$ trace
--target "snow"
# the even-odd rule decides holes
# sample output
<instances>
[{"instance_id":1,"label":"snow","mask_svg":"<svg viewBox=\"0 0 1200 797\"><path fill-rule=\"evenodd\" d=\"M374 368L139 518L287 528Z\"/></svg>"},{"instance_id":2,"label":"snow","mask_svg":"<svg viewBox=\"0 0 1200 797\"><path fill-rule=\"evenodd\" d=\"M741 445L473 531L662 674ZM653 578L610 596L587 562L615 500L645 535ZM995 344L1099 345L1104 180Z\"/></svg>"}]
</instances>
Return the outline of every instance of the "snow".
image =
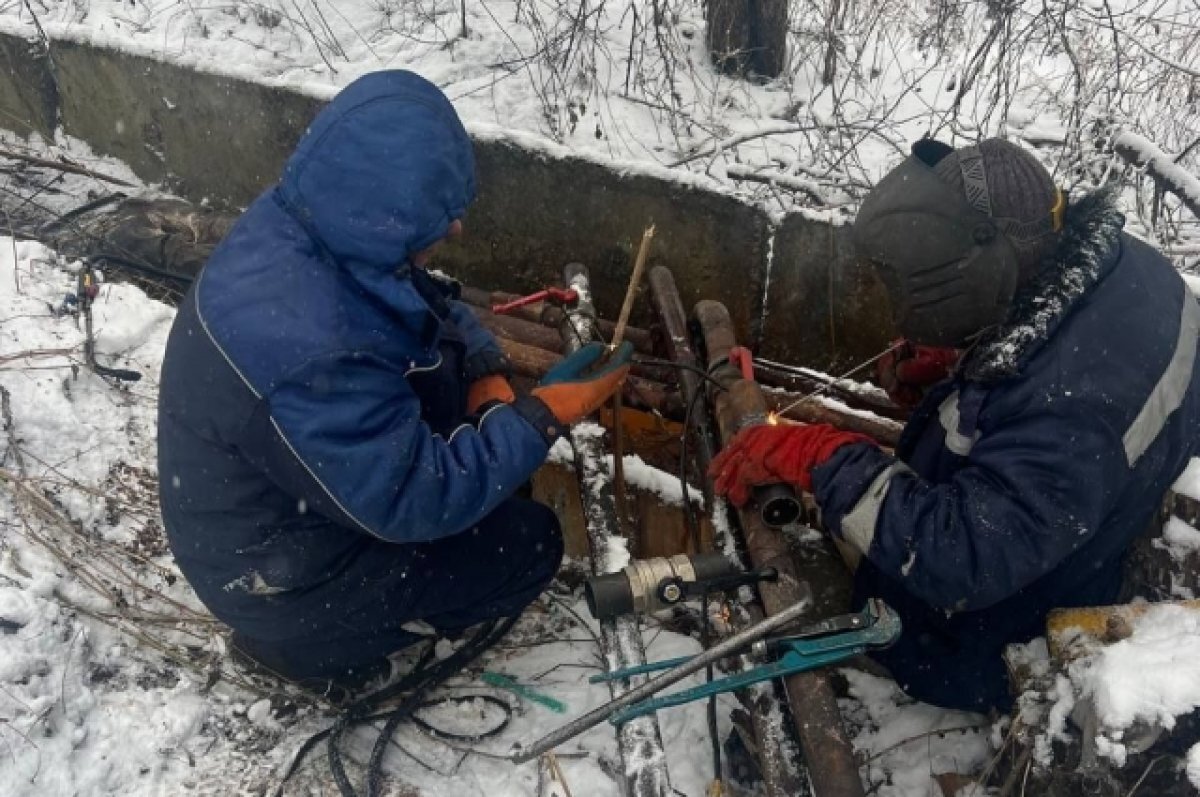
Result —
<instances>
[{"instance_id":1,"label":"snow","mask_svg":"<svg viewBox=\"0 0 1200 797\"><path fill-rule=\"evenodd\" d=\"M1069 662L1064 673L1053 674L1043 642L1025 647L1025 663L1035 663L1033 683L1047 683L1044 696L1035 689L1021 696L1021 720L1025 726L1041 729L1034 741L1034 759L1039 766L1050 766L1054 761L1052 741L1067 741L1074 730L1068 727L1068 719L1084 723L1093 711L1096 722L1095 751L1120 768L1131 752L1141 752L1135 745L1147 729L1160 728L1170 732L1178 718L1200 708L1200 669L1194 665L1200 655L1200 611L1191 605L1161 604L1151 606L1132 621L1132 636L1095 649Z\"/></svg>"},{"instance_id":2,"label":"snow","mask_svg":"<svg viewBox=\"0 0 1200 797\"><path fill-rule=\"evenodd\" d=\"M1178 517L1171 517L1164 526L1161 545L1167 549L1175 560L1181 562L1186 562L1189 556L1200 550L1200 531ZM1159 545L1157 539L1154 544Z\"/></svg>"},{"instance_id":3,"label":"snow","mask_svg":"<svg viewBox=\"0 0 1200 797\"><path fill-rule=\"evenodd\" d=\"M961 142L983 135L1006 135L1043 148L1044 160L1067 182L1075 179L1070 163L1081 156L1090 179L1113 168L1091 128L1102 120L1120 119L1123 139L1179 153L1192 141L1200 112L1187 98L1200 55L1191 45L1198 12L1186 3L1172 0L1148 15L1135 0L1116 0L1100 12L1085 6L1065 6L1061 20L1037 0L1024 0L1004 6L1006 29L1024 31L1019 41L989 39L999 23L986 3L934 4L910 0L882 4L792 3L786 72L769 82L732 79L715 71L706 50L703 4L692 0L633 0L568 4L547 0L275 0L206 4L161 0L43 0L0 4L0 32L101 45L187 67L326 98L363 73L385 68L412 68L443 88L476 138L508 141L557 156L570 154L623 170L714 188L747 199L776 214L794 210L845 221L861 193L906 152L908 143L927 134ZM1110 13L1131 46L1112 68ZM836 77L829 85L822 80L827 52L836 55ZM164 107L186 112L175 98L162 96ZM1164 164L1185 175L1195 151L1184 164ZM1154 84L1155 93L1132 88Z\"/></svg>"},{"instance_id":4,"label":"snow","mask_svg":"<svg viewBox=\"0 0 1200 797\"><path fill-rule=\"evenodd\" d=\"M1184 471L1178 478L1171 488L1173 492L1186 496L1195 500L1200 500L1200 458L1192 458L1189 462Z\"/></svg>"},{"instance_id":5,"label":"snow","mask_svg":"<svg viewBox=\"0 0 1200 797\"><path fill-rule=\"evenodd\" d=\"M542 0L366 0L197 4L165 0L41 0L0 4L0 30L36 38L33 11L51 37L100 45L328 99L359 74L382 68L413 68L446 90L475 139L510 142L555 158L568 156L727 193L776 213L799 210L838 222L913 139L930 132L958 143L997 133L1043 146L1038 155L1076 189L1114 168L1106 153L1069 150L1079 131L1062 121L1077 116L1088 124L1115 116L1091 99L1074 108L1072 60L1052 41L1012 42L1007 68L990 58L968 91L954 89L991 26L992 4L854 3L840 13L838 84L821 85L814 62L829 1L817 0L793 21L793 69L782 79L758 84L717 75L708 64L700 3L682 0L565 4ZM0 383L9 393L28 494L0 478L0 778L13 795L265 793L304 738L330 723L320 709L291 697L296 713L280 713L277 698L239 680L224 658L224 640L180 578L162 544L154 500L154 410L159 363L172 309L123 284L105 284L96 306L97 351L101 363L144 373L136 385L114 385L82 365L82 333L74 318L51 313L74 288L73 267L41 247L0 238ZM886 797L935 794L931 773L979 769L1001 740L982 718L911 702L888 680L845 669L851 695L842 702L873 793ZM1108 754L1120 756L1122 724L1144 719L1164 722L1197 702L1195 622L1155 610L1137 622L1134 636L1088 659L1057 680L1049 711L1051 731L1061 734L1080 694L1100 700ZM497 694L518 706L509 729L479 747L499 755L608 699L607 687L586 683L599 664L581 599L547 595L522 620L519 644L493 650L484 664L567 703L566 718L485 688L466 672L447 691ZM1102 68L1086 75L1080 97L1116 97L1126 143L1178 152L1193 139L1200 114L1162 61L1135 57L1135 47L1119 63L1126 85L1154 85L1131 100ZM535 791L536 768L462 753L405 726L386 765L426 797L525 796ZM700 795L711 777L703 704L693 704L659 716L674 789ZM604 725L568 744L559 760L573 794L617 795L615 735ZM1192 64L1195 16L1186 4L1167 4L1158 21L1138 16L1124 24L1170 63ZM186 619L171 628L99 620L115 604L88 583L98 574L138 609L179 612ZM628 455L623 462L628 482L673 503L681 501L678 479ZM1107 30L1084 12L1064 28L1077 51L1103 65ZM698 651L692 638L657 627L645 635L650 659ZM943 54L919 43L932 8L956 6L938 33L956 41ZM1175 520L1164 531L1172 550L1195 550L1197 531ZM1018 26L1030 31L1044 4L1026 0L1011 4ZM1162 163L1195 198L1194 154L1184 164ZM221 676L210 688L204 672L175 660L190 648ZM714 518L725 552L737 557L722 501ZM1194 224L1169 241L1169 251L1196 254ZM1199 459L1174 488L1200 500ZM38 495L82 533L73 535L37 511ZM0 470L20 474L9 439L0 435ZM75 571L51 552L55 543L90 565ZM1200 788L1200 744L1189 754L1188 776ZM1132 0L1105 5L1121 18L1142 13ZM550 459L573 463L570 442L557 442ZM86 145L63 138L54 144L86 160ZM469 705L438 718L468 726ZM131 181L127 167L107 161L103 171ZM604 558L623 565L629 552L609 548ZM60 186L87 186L89 179L65 175ZM127 573L162 597L120 580ZM723 731L734 701L720 703Z\"/></svg>"},{"instance_id":6,"label":"snow","mask_svg":"<svg viewBox=\"0 0 1200 797\"><path fill-rule=\"evenodd\" d=\"M1132 637L1104 647L1094 660L1080 665L1072 677L1085 693L1094 697L1099 720L1105 728L1113 731L1127 728L1138 720L1156 723L1168 729L1174 726L1176 717L1200 707L1200 668L1195 665L1200 659L1200 611L1175 605L1162 605L1150 609L1134 623Z\"/></svg>"},{"instance_id":7,"label":"snow","mask_svg":"<svg viewBox=\"0 0 1200 797\"><path fill-rule=\"evenodd\" d=\"M842 669L842 674L849 680L851 700L843 707L860 715L865 728L854 741L855 749L866 763L864 770L868 782L880 797L927 797L935 787L931 781L932 775L950 772L968 772L981 769L991 756L992 747L989 741L990 723L981 715L943 709L911 701L889 680L853 669Z\"/></svg>"},{"instance_id":8,"label":"snow","mask_svg":"<svg viewBox=\"0 0 1200 797\"><path fill-rule=\"evenodd\" d=\"M626 454L622 459L626 484L632 488L654 494L668 506L681 506L683 501L683 492L678 475L672 474L649 465L638 454ZM563 437L558 439L552 446L548 455L548 462L574 467L574 451L568 438ZM696 504L703 504L703 492L695 486L688 484L689 499ZM587 434L603 434L603 428L595 424L589 424ZM607 455L605 459L604 467L606 472L611 472L612 455Z\"/></svg>"},{"instance_id":9,"label":"snow","mask_svg":"<svg viewBox=\"0 0 1200 797\"><path fill-rule=\"evenodd\" d=\"M274 785L280 767L306 737L329 722L293 695L294 714L279 715L280 694L255 692L222 657L225 641L180 578L163 543L154 492L155 404L159 366L173 310L126 284L104 283L94 309L98 358L106 365L141 370L144 379L131 385L111 384L82 366L82 331L75 318L51 313L75 287L73 268L39 245L0 240L0 384L9 394L15 439L27 475L22 479L12 441L0 431L0 656L0 739L5 740L0 770L7 795L123 794L228 793ZM591 634L555 602L544 600L518 629L531 644L494 650L488 665L567 702L573 717L607 699L607 688L586 683L596 664ZM454 768L461 755L407 728L397 742L435 763L435 771L412 772L411 760L389 762L426 795L528 795L536 777L535 764L520 767L479 757ZM673 784L687 793L701 793L709 775L703 705L666 712L661 721L670 756ZM139 636L126 635L98 618L118 612L115 605L89 586L89 578L111 585L126 576L186 608L175 629L116 624ZM618 793L601 763L616 756L613 732L605 725L571 745L586 757L560 759L569 782L595 784L594 795ZM518 707L517 716L493 748L498 753L550 730L559 720L540 708ZM697 651L696 641L665 630L647 636L649 655L661 658ZM208 689L205 674L174 660L186 656L183 641L220 660L221 679ZM44 496L86 536L75 537L37 513L36 495ZM166 601L122 583L135 611L166 610ZM451 691L481 689L471 673L464 673ZM579 617L586 613L581 598L569 597L566 605ZM68 555L64 562L52 556L51 545Z\"/></svg>"},{"instance_id":10,"label":"snow","mask_svg":"<svg viewBox=\"0 0 1200 797\"><path fill-rule=\"evenodd\" d=\"M1194 207L1200 207L1200 179L1194 176L1169 155L1147 138L1132 131L1122 130L1114 138L1113 145L1135 152L1138 163L1144 166ZM1194 76L1200 76L1198 71Z\"/></svg>"}]
</instances>

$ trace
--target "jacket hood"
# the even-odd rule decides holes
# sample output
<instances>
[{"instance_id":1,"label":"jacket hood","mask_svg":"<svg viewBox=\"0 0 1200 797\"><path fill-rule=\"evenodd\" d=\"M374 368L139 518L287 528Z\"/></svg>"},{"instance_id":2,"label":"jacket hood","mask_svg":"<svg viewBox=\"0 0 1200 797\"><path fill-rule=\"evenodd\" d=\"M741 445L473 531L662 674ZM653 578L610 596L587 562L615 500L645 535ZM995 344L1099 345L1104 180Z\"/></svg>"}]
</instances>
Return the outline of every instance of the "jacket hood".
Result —
<instances>
[{"instance_id":1,"label":"jacket hood","mask_svg":"<svg viewBox=\"0 0 1200 797\"><path fill-rule=\"evenodd\" d=\"M391 271L445 235L452 221L462 217L475 195L474 158L471 142L448 99L436 86L416 74L398 69L368 74L349 85L316 117L287 163L276 193L285 207L340 264L373 266Z\"/></svg>"}]
</instances>

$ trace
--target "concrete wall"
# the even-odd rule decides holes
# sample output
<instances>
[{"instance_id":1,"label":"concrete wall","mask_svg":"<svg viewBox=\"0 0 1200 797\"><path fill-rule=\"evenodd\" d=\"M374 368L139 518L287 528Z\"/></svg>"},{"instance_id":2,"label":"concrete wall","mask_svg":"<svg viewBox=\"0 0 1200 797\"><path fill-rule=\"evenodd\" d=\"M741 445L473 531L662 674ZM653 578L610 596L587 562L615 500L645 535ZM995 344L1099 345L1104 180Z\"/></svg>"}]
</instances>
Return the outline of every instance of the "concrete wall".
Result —
<instances>
[{"instance_id":1,"label":"concrete wall","mask_svg":"<svg viewBox=\"0 0 1200 797\"><path fill-rule=\"evenodd\" d=\"M870 274L852 263L844 231L794 215L775 230L763 212L729 196L643 175L624 175L587 160L529 151L506 142L476 141L480 195L466 218L468 234L441 256L439 265L475 286L524 292L558 280L562 265L575 259L590 266L601 313L615 317L629 276L632 255L645 225L653 220L658 230L652 261L672 268L686 306L702 298L717 298L727 304L744 340L766 356L833 370L880 350L888 337L873 301L879 292ZM322 102L300 94L188 70L154 60L72 42L52 41L47 59L40 44L0 34L0 126L24 136L60 129L87 142L96 152L121 158L146 181L160 183L179 196L220 209L239 210L276 179L286 158ZM773 237L775 261L767 291L768 256Z\"/></svg>"}]
</instances>

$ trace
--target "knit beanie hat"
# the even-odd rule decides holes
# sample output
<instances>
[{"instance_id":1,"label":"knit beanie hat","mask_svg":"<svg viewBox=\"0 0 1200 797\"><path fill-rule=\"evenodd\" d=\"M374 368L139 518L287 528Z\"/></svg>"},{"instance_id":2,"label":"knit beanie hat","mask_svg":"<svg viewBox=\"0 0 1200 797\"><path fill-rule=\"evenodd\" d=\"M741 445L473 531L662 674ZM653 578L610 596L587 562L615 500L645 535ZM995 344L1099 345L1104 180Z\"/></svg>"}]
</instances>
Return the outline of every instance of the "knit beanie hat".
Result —
<instances>
[{"instance_id":1,"label":"knit beanie hat","mask_svg":"<svg viewBox=\"0 0 1200 797\"><path fill-rule=\"evenodd\" d=\"M1021 281L1037 273L1042 263L1056 250L1065 210L1065 196L1055 185L1049 173L1034 156L1021 147L1001 139L986 139L977 145L953 150L932 167L939 178L964 195L971 206L995 219L1016 249Z\"/></svg>"}]
</instances>

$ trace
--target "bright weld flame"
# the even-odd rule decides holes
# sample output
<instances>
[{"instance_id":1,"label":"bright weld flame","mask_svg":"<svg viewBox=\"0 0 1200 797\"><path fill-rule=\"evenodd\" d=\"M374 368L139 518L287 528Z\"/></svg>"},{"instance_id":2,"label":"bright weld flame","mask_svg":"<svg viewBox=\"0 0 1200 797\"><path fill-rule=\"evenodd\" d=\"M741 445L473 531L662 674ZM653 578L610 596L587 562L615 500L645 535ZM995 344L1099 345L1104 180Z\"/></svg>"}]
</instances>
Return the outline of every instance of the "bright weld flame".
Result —
<instances>
[{"instance_id":1,"label":"bright weld flame","mask_svg":"<svg viewBox=\"0 0 1200 797\"><path fill-rule=\"evenodd\" d=\"M779 418L777 412L771 411L767 417L767 423L770 425L779 425Z\"/></svg>"}]
</instances>

